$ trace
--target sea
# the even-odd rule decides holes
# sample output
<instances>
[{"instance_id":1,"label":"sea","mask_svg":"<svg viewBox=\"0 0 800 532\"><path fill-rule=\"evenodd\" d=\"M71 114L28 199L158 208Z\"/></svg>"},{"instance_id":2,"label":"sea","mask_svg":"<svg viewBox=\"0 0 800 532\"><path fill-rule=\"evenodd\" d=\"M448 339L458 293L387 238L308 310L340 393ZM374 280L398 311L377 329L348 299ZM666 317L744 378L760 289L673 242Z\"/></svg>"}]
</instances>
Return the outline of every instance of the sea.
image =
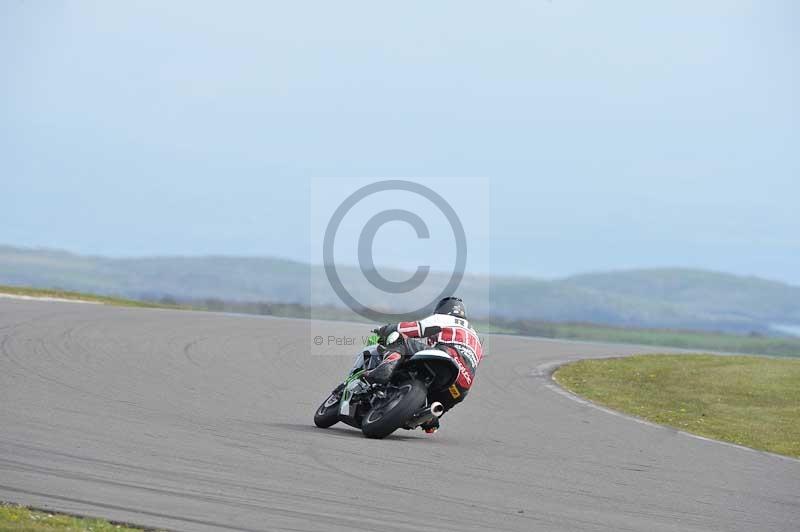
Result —
<instances>
[{"instance_id":1,"label":"sea","mask_svg":"<svg viewBox=\"0 0 800 532\"><path fill-rule=\"evenodd\" d=\"M778 332L791 335L793 336L800 337L800 325L776 324L771 324L770 328Z\"/></svg>"}]
</instances>

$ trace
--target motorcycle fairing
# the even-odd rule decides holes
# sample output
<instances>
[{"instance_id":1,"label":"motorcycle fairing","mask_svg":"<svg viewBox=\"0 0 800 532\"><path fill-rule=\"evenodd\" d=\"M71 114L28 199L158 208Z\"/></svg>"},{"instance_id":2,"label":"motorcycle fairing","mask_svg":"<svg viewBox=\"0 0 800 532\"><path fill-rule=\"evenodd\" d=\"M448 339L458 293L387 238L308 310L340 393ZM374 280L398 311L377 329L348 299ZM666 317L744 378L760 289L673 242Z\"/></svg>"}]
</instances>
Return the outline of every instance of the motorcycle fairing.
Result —
<instances>
[{"instance_id":1,"label":"motorcycle fairing","mask_svg":"<svg viewBox=\"0 0 800 532\"><path fill-rule=\"evenodd\" d=\"M347 380L344 390L343 390L339 408L339 412L341 416L352 417L350 401L354 394L362 390L364 385L360 377L361 377L365 370L360 370L350 375Z\"/></svg>"},{"instance_id":2,"label":"motorcycle fairing","mask_svg":"<svg viewBox=\"0 0 800 532\"><path fill-rule=\"evenodd\" d=\"M416 353L409 359L408 363L412 364L417 363L428 366L437 375L430 387L430 391L436 391L447 388L455 382L458 378L460 369L458 364L449 354L437 349L426 349Z\"/></svg>"}]
</instances>

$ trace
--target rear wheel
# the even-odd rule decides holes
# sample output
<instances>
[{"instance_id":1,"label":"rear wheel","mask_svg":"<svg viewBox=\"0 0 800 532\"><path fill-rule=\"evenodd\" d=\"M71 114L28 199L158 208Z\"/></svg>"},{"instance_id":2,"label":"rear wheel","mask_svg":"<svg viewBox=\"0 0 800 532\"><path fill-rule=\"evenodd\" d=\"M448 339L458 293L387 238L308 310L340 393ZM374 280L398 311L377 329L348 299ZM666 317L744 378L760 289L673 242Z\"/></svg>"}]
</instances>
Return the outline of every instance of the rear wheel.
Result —
<instances>
[{"instance_id":1,"label":"rear wheel","mask_svg":"<svg viewBox=\"0 0 800 532\"><path fill-rule=\"evenodd\" d=\"M361 426L363 434L370 438L384 438L399 428L420 408L425 404L427 393L427 388L421 381L411 380L399 384L388 386L386 391L387 397L375 405L364 418Z\"/></svg>"},{"instance_id":2,"label":"rear wheel","mask_svg":"<svg viewBox=\"0 0 800 532\"><path fill-rule=\"evenodd\" d=\"M334 393L332 393L320 406L315 413L314 420L316 426L322 428L328 428L335 424L339 421L339 412L340 396Z\"/></svg>"}]
</instances>

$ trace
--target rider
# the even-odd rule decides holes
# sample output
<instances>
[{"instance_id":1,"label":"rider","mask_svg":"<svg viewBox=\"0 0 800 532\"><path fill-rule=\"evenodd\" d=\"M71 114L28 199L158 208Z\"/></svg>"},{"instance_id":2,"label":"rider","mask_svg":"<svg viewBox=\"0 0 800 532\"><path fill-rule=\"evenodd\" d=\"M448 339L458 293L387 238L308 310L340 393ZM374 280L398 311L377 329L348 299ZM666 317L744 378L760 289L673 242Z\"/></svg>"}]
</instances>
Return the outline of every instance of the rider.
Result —
<instances>
[{"instance_id":1,"label":"rider","mask_svg":"<svg viewBox=\"0 0 800 532\"><path fill-rule=\"evenodd\" d=\"M467 321L465 308L462 299L455 297L445 297L435 306L434 314L419 321L401 322L397 324L388 324L377 330L379 336L385 340L396 331L400 334L398 339L386 346L383 359L377 367L366 372L363 377L370 382L385 382L403 355L411 355L425 349L438 349L450 355L459 367L459 375L455 383L447 389L429 395L430 402L437 401L443 404L445 412L464 399L473 383L476 371L483 355L483 348L476 332ZM422 425L426 433L434 433L439 427L439 418Z\"/></svg>"}]
</instances>

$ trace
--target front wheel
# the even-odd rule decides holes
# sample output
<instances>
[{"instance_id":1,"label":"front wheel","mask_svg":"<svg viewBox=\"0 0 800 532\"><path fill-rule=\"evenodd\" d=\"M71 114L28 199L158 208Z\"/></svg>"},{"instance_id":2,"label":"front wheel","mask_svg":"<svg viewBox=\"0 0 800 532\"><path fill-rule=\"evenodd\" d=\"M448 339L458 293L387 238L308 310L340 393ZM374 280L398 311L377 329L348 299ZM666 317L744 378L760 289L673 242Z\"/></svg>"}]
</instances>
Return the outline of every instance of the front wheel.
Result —
<instances>
[{"instance_id":1,"label":"front wheel","mask_svg":"<svg viewBox=\"0 0 800 532\"><path fill-rule=\"evenodd\" d=\"M427 393L427 388L420 380L411 380L395 385L388 386L386 391L387 397L374 405L364 418L361 427L363 433L366 437L379 439L387 436L404 425L407 420L420 408L425 404Z\"/></svg>"},{"instance_id":2,"label":"front wheel","mask_svg":"<svg viewBox=\"0 0 800 532\"><path fill-rule=\"evenodd\" d=\"M320 406L315 413L314 420L316 426L322 428L328 428L339 422L339 412L340 396L338 396L333 392Z\"/></svg>"}]
</instances>

